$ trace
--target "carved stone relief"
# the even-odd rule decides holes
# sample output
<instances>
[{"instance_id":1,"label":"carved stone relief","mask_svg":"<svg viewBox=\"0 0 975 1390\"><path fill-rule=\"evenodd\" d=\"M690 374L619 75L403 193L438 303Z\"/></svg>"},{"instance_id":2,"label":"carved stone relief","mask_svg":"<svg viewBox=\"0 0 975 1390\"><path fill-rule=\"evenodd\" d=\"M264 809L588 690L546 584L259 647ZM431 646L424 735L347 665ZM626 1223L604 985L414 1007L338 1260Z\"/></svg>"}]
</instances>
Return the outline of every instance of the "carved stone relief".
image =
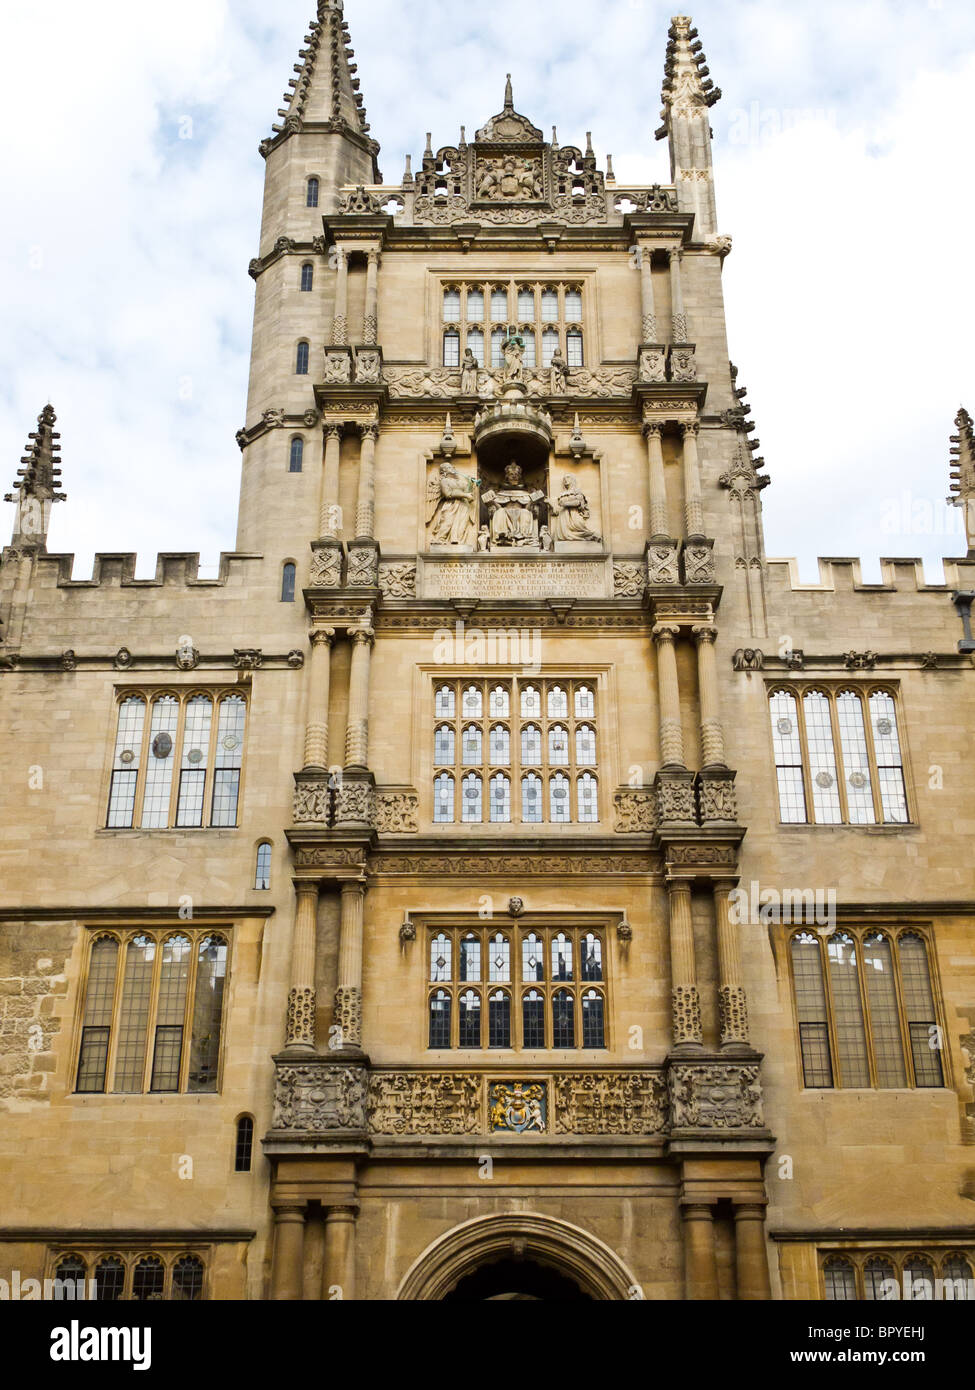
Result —
<instances>
[{"instance_id":1,"label":"carved stone relief","mask_svg":"<svg viewBox=\"0 0 975 1390\"><path fill-rule=\"evenodd\" d=\"M759 1128L763 1126L762 1093L758 1078L758 1066L709 1063L673 1063L670 1070L672 1124L674 1128L730 1129L735 1128Z\"/></svg>"},{"instance_id":2,"label":"carved stone relief","mask_svg":"<svg viewBox=\"0 0 975 1390\"><path fill-rule=\"evenodd\" d=\"M324 1059L310 1059L305 1063L294 1065L278 1061L276 1065L274 1105L272 1126L273 1130L319 1133L334 1131L364 1131L366 1127L366 1071L361 1067L331 1064Z\"/></svg>"},{"instance_id":3,"label":"carved stone relief","mask_svg":"<svg viewBox=\"0 0 975 1390\"><path fill-rule=\"evenodd\" d=\"M641 790L631 790L616 792L614 799L616 822L614 828L617 833L651 833L657 826L657 798L652 788Z\"/></svg>"},{"instance_id":4,"label":"carved stone relief","mask_svg":"<svg viewBox=\"0 0 975 1390\"><path fill-rule=\"evenodd\" d=\"M664 1077L658 1073L634 1072L562 1074L555 1078L555 1128L557 1133L594 1134L652 1134L664 1129L667 1123L667 1087Z\"/></svg>"},{"instance_id":5,"label":"carved stone relief","mask_svg":"<svg viewBox=\"0 0 975 1390\"><path fill-rule=\"evenodd\" d=\"M481 1082L477 1074L416 1072L412 1073L378 1073L371 1076L369 1087L369 1129L376 1134L468 1134L481 1132Z\"/></svg>"}]
</instances>

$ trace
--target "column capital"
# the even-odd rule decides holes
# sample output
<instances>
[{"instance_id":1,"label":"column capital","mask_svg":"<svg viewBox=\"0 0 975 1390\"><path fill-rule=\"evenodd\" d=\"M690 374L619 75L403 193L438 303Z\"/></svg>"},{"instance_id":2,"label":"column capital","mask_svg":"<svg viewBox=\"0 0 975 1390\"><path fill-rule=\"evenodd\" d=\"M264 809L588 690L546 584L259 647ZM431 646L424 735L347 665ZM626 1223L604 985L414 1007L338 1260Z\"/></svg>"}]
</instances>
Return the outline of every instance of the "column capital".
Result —
<instances>
[{"instance_id":1,"label":"column capital","mask_svg":"<svg viewBox=\"0 0 975 1390\"><path fill-rule=\"evenodd\" d=\"M718 630L715 625L706 623L692 626L692 633L698 645L711 645L716 641L718 634Z\"/></svg>"},{"instance_id":2,"label":"column capital","mask_svg":"<svg viewBox=\"0 0 975 1390\"><path fill-rule=\"evenodd\" d=\"M680 422L679 427L683 438L692 437L697 437L700 431L700 423L697 421Z\"/></svg>"},{"instance_id":3,"label":"column capital","mask_svg":"<svg viewBox=\"0 0 975 1390\"><path fill-rule=\"evenodd\" d=\"M678 245L672 246L665 248L672 264L675 258L679 263L682 259L683 253L683 246Z\"/></svg>"},{"instance_id":4,"label":"column capital","mask_svg":"<svg viewBox=\"0 0 975 1390\"><path fill-rule=\"evenodd\" d=\"M675 642L680 633L680 626L676 624L660 623L656 623L651 630L651 634L655 642L659 644L669 644Z\"/></svg>"},{"instance_id":5,"label":"column capital","mask_svg":"<svg viewBox=\"0 0 975 1390\"><path fill-rule=\"evenodd\" d=\"M296 879L292 880L295 892L296 898L309 897L315 896L316 900L320 892L320 882L316 879Z\"/></svg>"},{"instance_id":6,"label":"column capital","mask_svg":"<svg viewBox=\"0 0 975 1390\"><path fill-rule=\"evenodd\" d=\"M741 1203L735 1202L733 1206L734 1219L737 1221L741 1220L764 1221L766 1214L766 1207L764 1203L753 1202Z\"/></svg>"},{"instance_id":7,"label":"column capital","mask_svg":"<svg viewBox=\"0 0 975 1390\"><path fill-rule=\"evenodd\" d=\"M374 442L379 438L380 428L377 422L358 423L355 427L363 441L370 437Z\"/></svg>"},{"instance_id":8,"label":"column capital","mask_svg":"<svg viewBox=\"0 0 975 1390\"><path fill-rule=\"evenodd\" d=\"M307 1208L307 1200L289 1198L285 1201L276 1201L272 1198L271 1205L276 1222L293 1222L304 1221Z\"/></svg>"},{"instance_id":9,"label":"column capital","mask_svg":"<svg viewBox=\"0 0 975 1390\"><path fill-rule=\"evenodd\" d=\"M328 627L321 627L313 630L309 635L309 639L313 647L327 646L331 648L336 634L334 628Z\"/></svg>"},{"instance_id":10,"label":"column capital","mask_svg":"<svg viewBox=\"0 0 975 1390\"><path fill-rule=\"evenodd\" d=\"M344 427L342 423L327 423L324 427L324 435L326 440L333 439L341 439Z\"/></svg>"},{"instance_id":11,"label":"column capital","mask_svg":"<svg viewBox=\"0 0 975 1390\"><path fill-rule=\"evenodd\" d=\"M342 881L340 892L343 897L356 895L364 898L366 890L366 885L364 881L356 879Z\"/></svg>"},{"instance_id":12,"label":"column capital","mask_svg":"<svg viewBox=\"0 0 975 1390\"><path fill-rule=\"evenodd\" d=\"M350 251L339 242L334 242L330 251L330 255L334 253L336 268L344 268L347 264Z\"/></svg>"},{"instance_id":13,"label":"column capital","mask_svg":"<svg viewBox=\"0 0 975 1390\"><path fill-rule=\"evenodd\" d=\"M673 897L684 896L689 898L691 895L691 881L687 879L671 879L667 881L666 886L669 897Z\"/></svg>"},{"instance_id":14,"label":"column capital","mask_svg":"<svg viewBox=\"0 0 975 1390\"><path fill-rule=\"evenodd\" d=\"M368 249L367 254L367 263L371 266L378 266L380 261L381 253L379 248L373 247Z\"/></svg>"},{"instance_id":15,"label":"column capital","mask_svg":"<svg viewBox=\"0 0 975 1390\"><path fill-rule=\"evenodd\" d=\"M357 646L367 643L371 646L374 644L376 634L374 629L370 626L364 626L355 628L349 630L348 636L353 645Z\"/></svg>"},{"instance_id":16,"label":"column capital","mask_svg":"<svg viewBox=\"0 0 975 1390\"><path fill-rule=\"evenodd\" d=\"M644 420L642 427L642 432L645 438L656 437L661 437L663 432L663 425L661 421L657 420Z\"/></svg>"}]
</instances>

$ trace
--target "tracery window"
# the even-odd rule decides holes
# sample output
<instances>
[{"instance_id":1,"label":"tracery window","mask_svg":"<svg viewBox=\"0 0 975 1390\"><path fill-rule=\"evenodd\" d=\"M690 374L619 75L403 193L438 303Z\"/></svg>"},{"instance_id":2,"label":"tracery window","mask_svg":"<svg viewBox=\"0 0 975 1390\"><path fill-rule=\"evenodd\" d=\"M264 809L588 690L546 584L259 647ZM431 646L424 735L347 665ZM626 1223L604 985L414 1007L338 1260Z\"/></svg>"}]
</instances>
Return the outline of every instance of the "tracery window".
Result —
<instances>
[{"instance_id":1,"label":"tracery window","mask_svg":"<svg viewBox=\"0 0 975 1390\"><path fill-rule=\"evenodd\" d=\"M606 1047L606 1012L602 932L588 928L498 928L480 927L431 930L429 940L428 1040L430 1048L508 1048L524 1051L551 1049L602 1049Z\"/></svg>"},{"instance_id":2,"label":"tracery window","mask_svg":"<svg viewBox=\"0 0 975 1390\"><path fill-rule=\"evenodd\" d=\"M543 679L531 678L441 680L434 690L434 823L506 823L593 824L599 821L598 733L592 680ZM459 787L459 811L455 808L454 786Z\"/></svg>"},{"instance_id":3,"label":"tracery window","mask_svg":"<svg viewBox=\"0 0 975 1390\"><path fill-rule=\"evenodd\" d=\"M788 823L845 824L908 824L909 816L895 698L891 690L822 686L808 687L776 687L768 693L781 822Z\"/></svg>"},{"instance_id":4,"label":"tracery window","mask_svg":"<svg viewBox=\"0 0 975 1390\"><path fill-rule=\"evenodd\" d=\"M819 1251L825 1301L975 1301L975 1248L955 1249L941 1247L922 1250L904 1249Z\"/></svg>"},{"instance_id":5,"label":"tracery window","mask_svg":"<svg viewBox=\"0 0 975 1390\"><path fill-rule=\"evenodd\" d=\"M222 827L234 827L237 822L247 701L237 693L177 691L125 693L120 703L106 827L144 829Z\"/></svg>"},{"instance_id":6,"label":"tracery window","mask_svg":"<svg viewBox=\"0 0 975 1390\"><path fill-rule=\"evenodd\" d=\"M81 1093L216 1092L228 951L227 937L205 929L99 932L91 940L75 1089Z\"/></svg>"},{"instance_id":7,"label":"tracery window","mask_svg":"<svg viewBox=\"0 0 975 1390\"><path fill-rule=\"evenodd\" d=\"M63 1283L71 1280L76 1286L70 1290L54 1288L54 1298L88 1298L92 1284L96 1301L201 1301L206 1295L206 1266L203 1255L177 1247L148 1252L141 1247L128 1253L118 1250L84 1249L81 1253L53 1254L52 1278Z\"/></svg>"},{"instance_id":8,"label":"tracery window","mask_svg":"<svg viewBox=\"0 0 975 1390\"><path fill-rule=\"evenodd\" d=\"M914 929L894 931L842 928L823 938L810 931L796 931L790 940L790 954L804 1086L811 1088L853 1087L885 1089L942 1087L944 1083L941 1055L942 1036L934 994L929 939Z\"/></svg>"},{"instance_id":9,"label":"tracery window","mask_svg":"<svg viewBox=\"0 0 975 1390\"><path fill-rule=\"evenodd\" d=\"M583 367L583 304L581 287L557 282L526 283L511 281L506 285L483 283L446 284L442 288L442 321L445 326L442 362L445 367L458 367L466 349L470 347L479 365L496 369L504 366L502 349L509 327L518 331L525 340L524 364L525 368L549 367L556 352L560 352L570 367ZM490 324L505 326L490 330L489 361L485 364L485 310L488 305Z\"/></svg>"}]
</instances>

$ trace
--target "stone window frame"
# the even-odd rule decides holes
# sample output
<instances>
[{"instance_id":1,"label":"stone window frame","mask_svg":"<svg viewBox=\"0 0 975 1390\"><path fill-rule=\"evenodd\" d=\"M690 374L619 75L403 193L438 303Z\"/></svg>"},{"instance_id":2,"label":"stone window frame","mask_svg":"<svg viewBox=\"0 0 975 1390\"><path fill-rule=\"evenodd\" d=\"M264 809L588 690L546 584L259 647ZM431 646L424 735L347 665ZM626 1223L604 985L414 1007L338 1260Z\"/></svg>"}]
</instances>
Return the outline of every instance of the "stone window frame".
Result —
<instances>
[{"instance_id":1,"label":"stone window frame","mask_svg":"<svg viewBox=\"0 0 975 1390\"><path fill-rule=\"evenodd\" d=\"M558 334L558 346L566 362L570 361L570 337L579 342L579 362L571 364L583 368L586 359L585 290L582 279L567 277L536 278L532 276L486 277L482 280L446 278L439 281L439 309L441 349L440 365L457 365L446 362L446 336L458 336L458 359L463 360L470 330L480 331L483 342L483 367L497 369L498 364L493 361L492 338L499 328L535 334L535 364L526 364L526 370L549 370L544 361L544 334L553 330ZM507 295L508 317L503 325L492 316L493 294L501 292ZM467 298L472 291L483 295L484 310L481 319L468 319ZM558 312L555 318L543 314L542 293L553 288L558 295ZM457 293L461 299L457 318L445 318L444 304L448 293ZM569 318L566 309L566 298L569 293L579 294L580 313ZM522 313L521 297L527 292L533 299L533 314L529 317Z\"/></svg>"},{"instance_id":2,"label":"stone window frame","mask_svg":"<svg viewBox=\"0 0 975 1390\"><path fill-rule=\"evenodd\" d=\"M790 993L795 1024L796 1063L801 1089L820 1091L936 1091L953 1089L952 1072L945 1025L945 1011L933 931L930 925L911 922L852 923L840 920L827 934L802 925L788 930L786 936ZM905 1086L892 1087L879 1085L875 1029L864 967L863 944L865 939L883 935L890 943L902 1060L905 1076ZM843 1085L843 1068L837 1033L837 1011L834 1001L834 987L826 943L836 933L852 938L856 947L858 1001L865 1049L860 1061L866 1061L868 1080L866 1084ZM904 998L903 976L899 944L907 936L921 941L925 949L928 980L935 1016L929 1025L937 1028L942 1047L936 1049L941 1073L941 1084L917 1084L910 1024ZM807 1082L803 1053L802 1027L811 1025L803 1022L797 990L793 942L804 935L819 946L819 977L825 1002L827 1055L831 1076L829 1084L811 1085Z\"/></svg>"},{"instance_id":3,"label":"stone window frame","mask_svg":"<svg viewBox=\"0 0 975 1390\"><path fill-rule=\"evenodd\" d=\"M420 961L424 980L424 1012L423 1049L427 1054L444 1052L498 1055L554 1053L575 1058L581 1053L604 1059L611 1048L611 981L614 974L610 948L612 923L620 921L620 914L566 913L550 912L486 919L473 914L410 914L423 944ZM508 1047L490 1046L490 996L501 990L510 999L510 1042ZM480 999L480 1044L460 1046L460 998L470 990ZM554 1046L553 996L564 990L572 994L573 1045ZM450 1041L447 1048L430 1047L431 1003L444 992L450 1001ZM602 1002L602 1043L596 1046L583 1046L583 996L595 991ZM543 1003L543 1045L525 1046L524 1004L529 991L538 991ZM553 978L552 945L563 933L572 943L573 968L571 979ZM460 979L461 942L473 935L479 944L479 980ZM533 934L540 938L543 961L543 980L524 976L524 947ZM591 934L600 945L600 978L582 978L582 942ZM451 942L448 978L433 980L433 946L442 934ZM507 940L508 980L492 978L491 948L499 934Z\"/></svg>"},{"instance_id":4,"label":"stone window frame","mask_svg":"<svg viewBox=\"0 0 975 1390\"><path fill-rule=\"evenodd\" d=\"M106 808L103 831L112 833L129 832L160 833L164 831L195 832L239 829L246 782L246 759L250 704L247 692L239 686L133 686L116 686L107 796L102 801ZM180 784L187 708L191 700L203 696L212 700L209 740L206 752L205 774L200 825L178 825ZM154 704L161 699L173 699L178 702L177 723L170 756L173 760L166 825L142 825L151 748L152 714ZM221 704L230 699L240 700L245 708L237 785L237 813L233 825L213 824L217 765L216 760ZM139 699L145 702L130 820L128 824L111 824L113 790L116 773L123 770L116 767L121 712L127 701Z\"/></svg>"},{"instance_id":5,"label":"stone window frame","mask_svg":"<svg viewBox=\"0 0 975 1390\"><path fill-rule=\"evenodd\" d=\"M76 1042L72 1052L71 1095L101 1097L219 1095L223 1077L223 1058L228 1019L229 984L233 962L233 933L227 926L178 922L161 927L138 925L123 928L87 927L77 1007ZM155 948L145 1019L145 1047L142 1065L142 1081L138 1089L121 1091L115 1088L128 943L144 937L152 938ZM155 1056L163 945L174 937L186 937L190 940L177 1087L170 1089L153 1089L152 1084ZM210 938L220 941L226 950L220 1013L219 1035L216 1048L217 1066L212 1088L191 1090L189 1084L194 1032L200 944ZM99 941L111 940L117 944L110 1007L106 1010L111 1020L107 1025L86 1022L93 953ZM88 1028L108 1029L102 1089L77 1089Z\"/></svg>"},{"instance_id":6,"label":"stone window frame","mask_svg":"<svg viewBox=\"0 0 975 1390\"><path fill-rule=\"evenodd\" d=\"M903 703L898 683L889 681L860 682L849 679L830 678L795 681L767 681L765 692L772 766L775 783L775 799L780 827L797 826L823 828L837 827L899 829L916 827L915 802L909 776L910 759L908 754ZM864 729L873 813L872 820L851 820L846 778L840 771L843 767L843 752L836 701L844 693L854 694L860 702ZM822 693L828 702L835 783L839 800L839 819L818 821L815 816L815 796L804 698L813 693ZM779 694L791 696L795 703L800 748L804 810L804 819L785 819L778 775L779 766L796 766L778 762L771 713L771 701ZM884 694L893 702L896 733L899 747L901 780L906 816L905 820L887 819L885 815L870 706L871 696Z\"/></svg>"},{"instance_id":7,"label":"stone window frame","mask_svg":"<svg viewBox=\"0 0 975 1390\"><path fill-rule=\"evenodd\" d=\"M433 820L433 825L587 826L600 824L600 748L606 736L599 719L598 678L595 673L521 675L517 673L478 674L472 671L468 674L433 675L432 773L434 794L433 817L436 813L437 782L446 775L453 779L453 806L450 820ZM489 788L497 774L508 777L510 813L506 820L492 820ZM463 820L464 779L471 773L479 777L481 788L480 819ZM541 814L538 820L525 820L523 779L533 774L541 780ZM552 820L552 794L554 781L563 775L568 781L569 816L564 820ZM539 763L522 763L522 735L527 727L537 727L541 733L541 754ZM596 781L596 819L580 818L580 789L586 776ZM448 725L453 730L454 761L450 764L437 762L437 732ZM480 731L481 755L477 764L464 762L464 731L475 726ZM508 762L492 762L492 730L498 727L508 730L509 756ZM582 726L592 730L595 740L595 760L579 762L577 733ZM565 763L552 761L550 737L558 726L567 732L567 757ZM548 715L548 697L551 687L563 687L568 695L566 715ZM509 695L509 715L491 715L491 688L504 685ZM532 686L540 691L540 714L521 714L521 691ZM463 691L477 685L481 692L481 716L463 714ZM437 716L437 691L449 685L454 691L454 716ZM576 694L581 687L591 693L593 714L576 714Z\"/></svg>"},{"instance_id":8,"label":"stone window frame","mask_svg":"<svg viewBox=\"0 0 975 1390\"><path fill-rule=\"evenodd\" d=\"M320 203L321 187L321 180L318 175L313 174L306 176L304 188L305 196L305 207L309 209L317 209Z\"/></svg>"},{"instance_id":9,"label":"stone window frame","mask_svg":"<svg viewBox=\"0 0 975 1390\"><path fill-rule=\"evenodd\" d=\"M862 1243L854 1245L847 1243L817 1247L819 1293L822 1301L887 1301L872 1298L867 1294L866 1270L874 1263L887 1262L898 1285L902 1302L905 1294L904 1267L914 1260L923 1260L930 1264L934 1279L946 1279L945 1269L953 1261L963 1261L968 1264L971 1300L975 1300L975 1247L951 1241L935 1244L908 1242L880 1246ZM826 1273L832 1265L842 1267L850 1271L853 1277L854 1298L850 1300L830 1299Z\"/></svg>"},{"instance_id":10,"label":"stone window frame","mask_svg":"<svg viewBox=\"0 0 975 1390\"><path fill-rule=\"evenodd\" d=\"M298 474L304 472L304 462L305 442L303 434L297 433L289 437L288 452L288 464L287 471L291 474Z\"/></svg>"},{"instance_id":11,"label":"stone window frame","mask_svg":"<svg viewBox=\"0 0 975 1390\"><path fill-rule=\"evenodd\" d=\"M104 1260L119 1260L124 1268L124 1279L119 1299L102 1301L137 1301L133 1292L135 1270L142 1260L161 1260L164 1270L163 1294L158 1301L207 1301L210 1297L210 1278L213 1250L211 1244L194 1241L153 1241L151 1245L132 1240L121 1239L110 1243L94 1244L87 1242L55 1242L48 1245L45 1264L45 1280L56 1280L58 1267L67 1259L74 1258L84 1263L87 1295L87 1281L95 1279L98 1265ZM173 1299L173 1270L182 1259L196 1259L202 1265L202 1283L198 1300Z\"/></svg>"}]
</instances>

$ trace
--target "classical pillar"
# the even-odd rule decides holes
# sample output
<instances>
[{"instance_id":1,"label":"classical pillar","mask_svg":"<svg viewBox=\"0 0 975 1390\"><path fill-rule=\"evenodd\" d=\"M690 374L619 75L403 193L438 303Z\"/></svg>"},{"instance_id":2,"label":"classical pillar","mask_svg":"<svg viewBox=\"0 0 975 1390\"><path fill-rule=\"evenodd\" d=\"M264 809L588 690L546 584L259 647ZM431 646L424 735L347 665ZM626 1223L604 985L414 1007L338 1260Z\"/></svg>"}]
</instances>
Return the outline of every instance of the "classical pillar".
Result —
<instances>
[{"instance_id":1,"label":"classical pillar","mask_svg":"<svg viewBox=\"0 0 975 1390\"><path fill-rule=\"evenodd\" d=\"M702 504L699 463L697 445L697 436L700 428L698 422L691 422L680 425L683 439L683 467L685 510L685 534L687 538L704 536L703 508Z\"/></svg>"},{"instance_id":2,"label":"classical pillar","mask_svg":"<svg viewBox=\"0 0 975 1390\"><path fill-rule=\"evenodd\" d=\"M642 427L647 443L649 471L650 505L650 537L670 537L670 528L662 446L662 424L649 422Z\"/></svg>"},{"instance_id":3,"label":"classical pillar","mask_svg":"<svg viewBox=\"0 0 975 1390\"><path fill-rule=\"evenodd\" d=\"M335 299L332 340L332 345L339 346L348 344L348 254L344 248L337 245L333 248L336 262L336 276Z\"/></svg>"},{"instance_id":4,"label":"classical pillar","mask_svg":"<svg viewBox=\"0 0 975 1390\"><path fill-rule=\"evenodd\" d=\"M645 244L639 244L641 279L642 330L642 343L647 344L657 343L657 323L652 278L652 247Z\"/></svg>"},{"instance_id":5,"label":"classical pillar","mask_svg":"<svg viewBox=\"0 0 975 1390\"><path fill-rule=\"evenodd\" d=\"M274 1238L271 1283L271 1300L301 1300L303 1296L305 1202L296 1202L274 1207Z\"/></svg>"},{"instance_id":6,"label":"classical pillar","mask_svg":"<svg viewBox=\"0 0 975 1390\"><path fill-rule=\"evenodd\" d=\"M378 273L380 254L378 249L370 249L367 255L366 295L363 328L363 344L374 347L378 341Z\"/></svg>"},{"instance_id":7,"label":"classical pillar","mask_svg":"<svg viewBox=\"0 0 975 1390\"><path fill-rule=\"evenodd\" d=\"M326 1213L325 1224L325 1248L322 1296L324 1300L338 1300L349 1301L355 1299L355 1234L356 1210L352 1207L329 1207Z\"/></svg>"},{"instance_id":8,"label":"classical pillar","mask_svg":"<svg viewBox=\"0 0 975 1390\"><path fill-rule=\"evenodd\" d=\"M317 915L319 892L318 881L295 880L296 906L292 950L291 985L288 1002L286 1050L296 1052L315 1052L315 982Z\"/></svg>"},{"instance_id":9,"label":"classical pillar","mask_svg":"<svg viewBox=\"0 0 975 1390\"><path fill-rule=\"evenodd\" d=\"M718 1283L714 1241L713 1221L710 1208L702 1203L682 1206L685 1261L685 1291L687 1300L716 1300L718 1296Z\"/></svg>"},{"instance_id":10,"label":"classical pillar","mask_svg":"<svg viewBox=\"0 0 975 1390\"><path fill-rule=\"evenodd\" d=\"M360 461L355 536L357 540L373 539L375 526L375 452L379 431L377 423L359 426L361 438Z\"/></svg>"},{"instance_id":11,"label":"classical pillar","mask_svg":"<svg viewBox=\"0 0 975 1390\"><path fill-rule=\"evenodd\" d=\"M723 729L720 717L715 649L717 630L712 624L693 625L692 632L697 646L701 749L702 764L703 768L726 767Z\"/></svg>"},{"instance_id":12,"label":"classical pillar","mask_svg":"<svg viewBox=\"0 0 975 1390\"><path fill-rule=\"evenodd\" d=\"M340 1046L361 1048L361 1005L363 910L365 885L357 880L343 883L341 891L341 909L337 985L334 1004L334 1021L340 1028Z\"/></svg>"},{"instance_id":13,"label":"classical pillar","mask_svg":"<svg viewBox=\"0 0 975 1390\"><path fill-rule=\"evenodd\" d=\"M325 449L319 530L321 539L337 539L339 524L339 478L342 426L338 424L327 424L324 429Z\"/></svg>"},{"instance_id":14,"label":"classical pillar","mask_svg":"<svg viewBox=\"0 0 975 1390\"><path fill-rule=\"evenodd\" d=\"M697 985L692 910L691 887L689 882L678 880L668 883L672 993L672 1039L675 1047L702 1044L701 1012Z\"/></svg>"},{"instance_id":15,"label":"classical pillar","mask_svg":"<svg viewBox=\"0 0 975 1390\"><path fill-rule=\"evenodd\" d=\"M657 647L657 667L661 766L666 767L684 768L684 752L675 643L681 629L677 626L659 622L652 628L652 635Z\"/></svg>"},{"instance_id":16,"label":"classical pillar","mask_svg":"<svg viewBox=\"0 0 975 1390\"><path fill-rule=\"evenodd\" d=\"M734 1205L736 1249L737 1300L769 1300L771 1296L770 1281L764 1231L765 1208L759 1204Z\"/></svg>"},{"instance_id":17,"label":"classical pillar","mask_svg":"<svg viewBox=\"0 0 975 1390\"><path fill-rule=\"evenodd\" d=\"M304 769L324 770L328 768L328 725L330 681L331 648L335 633L333 628L317 628L309 635L312 647L309 677L308 715L306 725L304 751Z\"/></svg>"},{"instance_id":18,"label":"classical pillar","mask_svg":"<svg viewBox=\"0 0 975 1390\"><path fill-rule=\"evenodd\" d=\"M672 324L672 343L679 344L687 343L687 324L682 291L680 267L682 252L680 247L668 248L671 290Z\"/></svg>"},{"instance_id":19,"label":"classical pillar","mask_svg":"<svg viewBox=\"0 0 975 1390\"><path fill-rule=\"evenodd\" d=\"M355 768L368 769L368 718L371 650L376 635L372 627L364 626L349 630L349 637L353 645L351 663L347 728L346 733L345 764L347 770Z\"/></svg>"},{"instance_id":20,"label":"classical pillar","mask_svg":"<svg viewBox=\"0 0 975 1390\"><path fill-rule=\"evenodd\" d=\"M716 883L713 890L718 964L718 995L721 1041L721 1047L749 1045L749 1031L746 994L743 984L738 926L730 920L730 887L726 884Z\"/></svg>"}]
</instances>

